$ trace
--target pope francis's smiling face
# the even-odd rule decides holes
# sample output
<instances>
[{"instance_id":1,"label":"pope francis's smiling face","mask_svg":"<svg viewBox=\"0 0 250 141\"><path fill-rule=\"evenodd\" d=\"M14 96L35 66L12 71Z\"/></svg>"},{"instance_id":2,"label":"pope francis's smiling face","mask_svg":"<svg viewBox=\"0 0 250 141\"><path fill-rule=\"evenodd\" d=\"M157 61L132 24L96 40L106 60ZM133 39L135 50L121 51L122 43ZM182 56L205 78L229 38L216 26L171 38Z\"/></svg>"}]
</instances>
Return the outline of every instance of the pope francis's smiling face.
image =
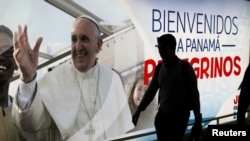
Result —
<instances>
[{"instance_id":1,"label":"pope francis's smiling face","mask_svg":"<svg viewBox=\"0 0 250 141\"><path fill-rule=\"evenodd\" d=\"M94 66L97 54L100 52L102 44L102 40L99 35L99 31L95 24L91 21L89 19L83 18L78 18L74 23L72 27L71 34L71 53L74 64L78 71L82 72L86 72L87 71Z\"/></svg>"}]
</instances>

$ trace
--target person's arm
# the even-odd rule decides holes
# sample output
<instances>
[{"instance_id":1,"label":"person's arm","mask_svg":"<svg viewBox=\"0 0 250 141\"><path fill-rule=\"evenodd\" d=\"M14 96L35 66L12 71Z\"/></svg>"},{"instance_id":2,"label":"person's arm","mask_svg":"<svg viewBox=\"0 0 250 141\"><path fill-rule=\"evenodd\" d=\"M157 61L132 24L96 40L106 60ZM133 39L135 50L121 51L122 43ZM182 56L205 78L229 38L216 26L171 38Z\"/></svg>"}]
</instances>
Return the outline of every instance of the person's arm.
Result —
<instances>
[{"instance_id":1,"label":"person's arm","mask_svg":"<svg viewBox=\"0 0 250 141\"><path fill-rule=\"evenodd\" d=\"M190 94L190 98L191 102L190 101L191 110L193 110L194 116L197 117L201 116L200 105L200 97L198 87L197 79L194 71L191 65L189 63L188 72L189 76L188 74L189 79L188 77L189 90L191 95Z\"/></svg>"},{"instance_id":2,"label":"person's arm","mask_svg":"<svg viewBox=\"0 0 250 141\"><path fill-rule=\"evenodd\" d=\"M151 80L147 89L141 102L137 108L137 110L142 111L144 111L146 108L151 102L154 98L159 87L158 79L158 75L160 68L161 65L158 65L155 70L152 80Z\"/></svg>"},{"instance_id":3,"label":"person's arm","mask_svg":"<svg viewBox=\"0 0 250 141\"><path fill-rule=\"evenodd\" d=\"M38 38L35 45L33 49L30 46L28 38L27 29L26 25L23 30L20 25L17 32L15 32L13 39L14 53L13 53L15 61L17 65L20 70L20 79L22 82L19 87L18 91L13 103L12 110L12 117L16 126L21 130L32 132L49 127L51 122L51 119L48 113L44 107L41 99L39 94L36 94L36 80L35 82L36 75L36 71L38 64L39 51L40 45L42 41L42 38Z\"/></svg>"},{"instance_id":4,"label":"person's arm","mask_svg":"<svg viewBox=\"0 0 250 141\"><path fill-rule=\"evenodd\" d=\"M18 103L16 103L19 108L23 111L29 108L30 108L31 104L33 101L34 96L36 91L36 87L37 83L35 79L28 83L24 83L22 80L21 83L19 85L17 94L16 99L17 99L16 102Z\"/></svg>"},{"instance_id":5,"label":"person's arm","mask_svg":"<svg viewBox=\"0 0 250 141\"><path fill-rule=\"evenodd\" d=\"M194 140L192 139L199 140L202 135L202 116L200 108L200 99L198 87L197 78L194 71L192 66L189 63L188 72L189 75L186 76L190 77L188 79L189 93L191 94L190 97L190 106L191 110L193 110L195 121L190 133L189 140Z\"/></svg>"},{"instance_id":6,"label":"person's arm","mask_svg":"<svg viewBox=\"0 0 250 141\"><path fill-rule=\"evenodd\" d=\"M19 86L17 93L17 94L14 98L11 114L15 125L19 130L27 132L36 132L44 129L48 129L50 126L51 122L51 118L48 112L44 106L42 102L42 100L40 96L36 91L37 87L37 82L34 80L29 83L24 83L22 82Z\"/></svg>"},{"instance_id":7,"label":"person's arm","mask_svg":"<svg viewBox=\"0 0 250 141\"><path fill-rule=\"evenodd\" d=\"M133 121L134 125L136 125L141 112L142 110L143 112L146 108L151 102L154 98L159 87L158 78L158 74L160 70L162 63L161 63L157 65L153 76L152 80L151 80L147 90L146 91L143 98L141 102L137 108L133 116L132 123Z\"/></svg>"}]
</instances>

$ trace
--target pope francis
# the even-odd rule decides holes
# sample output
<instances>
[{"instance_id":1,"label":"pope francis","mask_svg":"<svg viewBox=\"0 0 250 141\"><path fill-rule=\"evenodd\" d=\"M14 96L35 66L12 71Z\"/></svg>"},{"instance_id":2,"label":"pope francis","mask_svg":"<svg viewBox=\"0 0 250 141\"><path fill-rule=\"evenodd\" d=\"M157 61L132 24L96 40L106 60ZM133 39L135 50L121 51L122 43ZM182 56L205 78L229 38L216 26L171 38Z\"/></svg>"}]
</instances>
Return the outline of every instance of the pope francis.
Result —
<instances>
[{"instance_id":1,"label":"pope francis","mask_svg":"<svg viewBox=\"0 0 250 141\"><path fill-rule=\"evenodd\" d=\"M42 39L41 37L37 39L34 48L30 48L27 32L27 26L19 27L18 31L14 33L14 58L21 73L20 78L21 82L18 88L18 91L14 99L14 103L12 111L12 115L15 125L21 130L31 132L46 131L47 135L36 140L63 141L101 141L124 134L133 128L131 116L123 86L119 75L111 69L104 66L98 63L97 56L101 49L102 41L100 34L100 29L97 23L92 17L86 16L80 16L74 21L71 31L71 53L72 59L62 64L44 75L41 79L37 80L37 71L39 50Z\"/></svg>"}]
</instances>

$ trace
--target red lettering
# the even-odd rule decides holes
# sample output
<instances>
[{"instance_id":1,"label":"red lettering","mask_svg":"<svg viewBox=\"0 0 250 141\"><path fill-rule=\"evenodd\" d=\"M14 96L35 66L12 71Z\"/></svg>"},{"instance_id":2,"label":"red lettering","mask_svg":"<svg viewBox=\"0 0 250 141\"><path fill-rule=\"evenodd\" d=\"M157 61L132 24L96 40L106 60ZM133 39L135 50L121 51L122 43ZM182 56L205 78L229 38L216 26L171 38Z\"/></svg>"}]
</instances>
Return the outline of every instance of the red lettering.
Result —
<instances>
[{"instance_id":1,"label":"red lettering","mask_svg":"<svg viewBox=\"0 0 250 141\"><path fill-rule=\"evenodd\" d=\"M207 58L209 57L197 58L196 57L189 59L190 58L186 58L182 59L185 60L189 61L191 65L192 65L198 79L211 78L221 77L226 76L224 77L229 77L232 75L238 76L241 72L241 68L240 64L241 58L238 56L233 57L229 56L225 56L227 57L215 57ZM153 76L155 67L156 67L157 63L162 62L162 60L158 60L158 62L157 62L152 59L149 59L145 61L144 66L144 83L147 84L148 84L149 79ZM151 66L151 70L150 68Z\"/></svg>"},{"instance_id":2,"label":"red lettering","mask_svg":"<svg viewBox=\"0 0 250 141\"><path fill-rule=\"evenodd\" d=\"M144 84L147 85L149 80L149 78L151 78L153 76L156 65L156 63L153 59L149 59L145 61L144 64ZM153 68L149 70L150 65L152 67Z\"/></svg>"},{"instance_id":3,"label":"red lettering","mask_svg":"<svg viewBox=\"0 0 250 141\"><path fill-rule=\"evenodd\" d=\"M223 68L225 76L227 76L227 77L231 75L232 73L232 68L233 70L232 66L233 67L232 63L233 65L232 60L233 59L229 56L228 55L225 59L224 64L223 62L224 66L223 64L224 68Z\"/></svg>"},{"instance_id":4,"label":"red lettering","mask_svg":"<svg viewBox=\"0 0 250 141\"><path fill-rule=\"evenodd\" d=\"M210 70L210 78L214 78L214 71L213 71L215 67L215 65L211 65ZM214 64L214 58L212 56L211 60L211 64Z\"/></svg>"},{"instance_id":5,"label":"red lettering","mask_svg":"<svg viewBox=\"0 0 250 141\"><path fill-rule=\"evenodd\" d=\"M223 58L222 57L218 58L216 56L215 61L214 67L215 66L214 70L212 70L214 73L214 77L218 77L217 76L218 73L219 77L222 77L222 70Z\"/></svg>"},{"instance_id":6,"label":"red lettering","mask_svg":"<svg viewBox=\"0 0 250 141\"><path fill-rule=\"evenodd\" d=\"M239 64L239 63L241 59L239 56L236 56L234 60L234 65L236 69L235 68L234 73L236 76L240 75L241 69L240 65Z\"/></svg>"},{"instance_id":7,"label":"red lettering","mask_svg":"<svg viewBox=\"0 0 250 141\"><path fill-rule=\"evenodd\" d=\"M211 78L221 77L226 76L224 77L229 77L234 74L235 75L237 76L240 75L241 71L241 67L239 63L241 59L239 56L231 57L232 56L228 56L224 57L215 57L207 58L209 57L197 58L192 58L190 61L193 67L195 72L198 79Z\"/></svg>"},{"instance_id":8,"label":"red lettering","mask_svg":"<svg viewBox=\"0 0 250 141\"><path fill-rule=\"evenodd\" d=\"M205 57L201 59L200 69L200 73L201 73L200 79L203 79L203 76L204 74L207 79L209 76L209 72L208 74L209 70L208 72L210 66L209 59L206 57Z\"/></svg>"},{"instance_id":9,"label":"red lettering","mask_svg":"<svg viewBox=\"0 0 250 141\"><path fill-rule=\"evenodd\" d=\"M234 100L233 99L234 104L238 104L239 99L239 95L237 95Z\"/></svg>"}]
</instances>

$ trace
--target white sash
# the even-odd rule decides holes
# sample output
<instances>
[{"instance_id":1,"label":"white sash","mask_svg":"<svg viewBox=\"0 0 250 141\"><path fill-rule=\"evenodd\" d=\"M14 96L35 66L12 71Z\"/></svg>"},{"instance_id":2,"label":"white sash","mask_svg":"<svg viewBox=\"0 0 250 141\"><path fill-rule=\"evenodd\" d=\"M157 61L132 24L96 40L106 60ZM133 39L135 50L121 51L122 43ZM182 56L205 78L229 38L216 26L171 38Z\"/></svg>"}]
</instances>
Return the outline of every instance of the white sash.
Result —
<instances>
[{"instance_id":1,"label":"white sash","mask_svg":"<svg viewBox=\"0 0 250 141\"><path fill-rule=\"evenodd\" d=\"M63 139L64 139L68 136L71 129L73 128L76 117L77 118L79 107L81 94L75 80L72 72L70 72L74 70L68 68L68 65L74 65L69 63L64 66L66 67L59 68L64 70L63 74L58 73L54 69L40 84L45 87L40 87L39 90L42 99L46 107L51 115L57 126L61 134ZM132 123L130 110L128 106L127 99L120 79L118 75L114 74L110 69L99 65L101 71L99 80L100 80L99 90L101 102L103 105L99 111L95 114L93 121L94 124L102 125L102 128L95 128L95 133L93 137L94 140L105 133L105 136L108 138L118 136L130 130L134 127ZM89 135L84 133L89 129L90 120L86 125L68 139L68 141L81 141L89 138ZM49 87L47 86L51 84L55 84L55 82L59 83L57 86Z\"/></svg>"}]
</instances>

